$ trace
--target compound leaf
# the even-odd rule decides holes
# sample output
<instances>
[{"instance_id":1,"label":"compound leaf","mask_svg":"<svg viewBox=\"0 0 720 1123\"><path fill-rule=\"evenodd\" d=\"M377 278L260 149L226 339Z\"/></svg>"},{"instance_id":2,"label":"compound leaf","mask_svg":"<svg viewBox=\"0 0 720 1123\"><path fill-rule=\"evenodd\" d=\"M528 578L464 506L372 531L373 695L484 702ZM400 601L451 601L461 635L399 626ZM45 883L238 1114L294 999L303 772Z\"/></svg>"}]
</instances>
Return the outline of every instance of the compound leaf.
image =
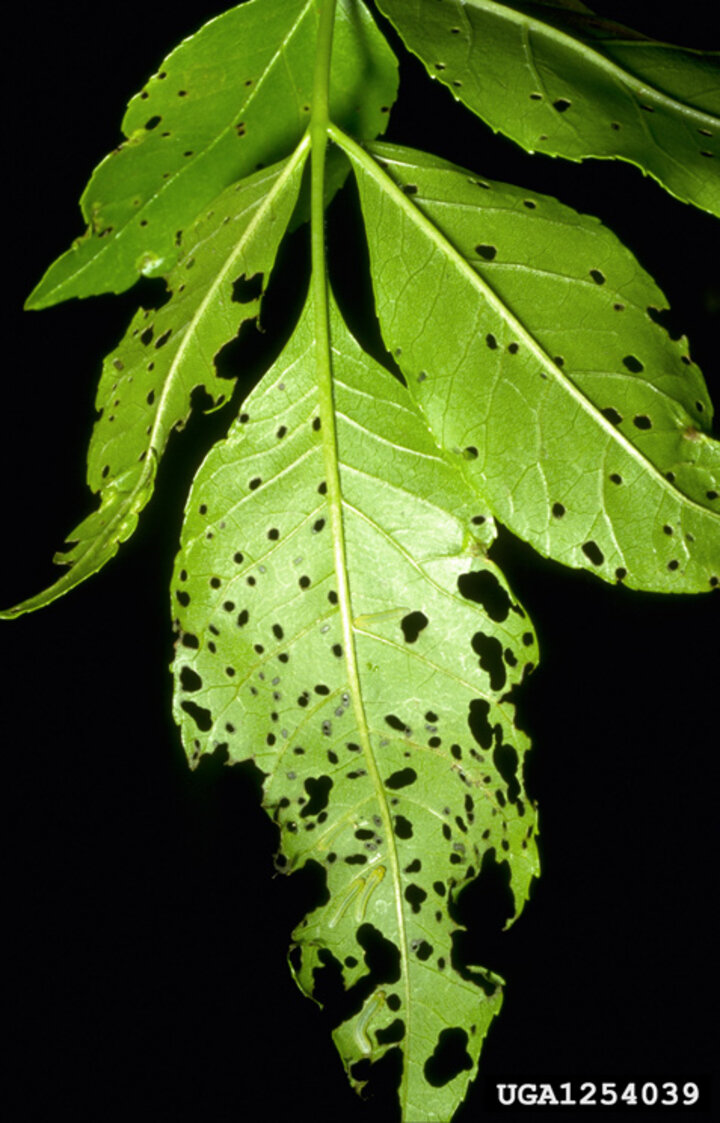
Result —
<instances>
[{"instance_id":1,"label":"compound leaf","mask_svg":"<svg viewBox=\"0 0 720 1123\"><path fill-rule=\"evenodd\" d=\"M720 573L720 443L709 436L712 408L701 373L689 357L685 338L673 340L664 326L665 298L628 250L596 219L577 213L551 198L483 179L422 153L380 143L371 148L379 163L336 131L335 138L352 157L365 216L377 310L386 346L392 350L441 448L470 459L467 470L498 519L544 554L571 566L587 568L607 580L656 591L695 592L717 585Z\"/></svg>"},{"instance_id":2,"label":"compound leaf","mask_svg":"<svg viewBox=\"0 0 720 1123\"><path fill-rule=\"evenodd\" d=\"M101 415L95 425L88 456L88 485L101 496L100 506L67 537L74 546L53 559L71 569L43 592L0 614L12 617L48 604L99 570L135 530L139 514L152 495L157 465L173 428L182 428L190 412L192 390L201 385L216 405L223 404L234 382L216 375L213 360L225 344L234 338L243 322L258 316L261 294L247 299L235 290L238 279L252 279L259 287L268 276L297 199L309 142L303 140L292 157L227 189L187 230L179 259L167 279L171 297L159 310L138 310L119 346L106 358L95 404Z\"/></svg>"},{"instance_id":3,"label":"compound leaf","mask_svg":"<svg viewBox=\"0 0 720 1123\"><path fill-rule=\"evenodd\" d=\"M530 151L578 160L590 157L619 158L638 165L676 197L720 216L720 52L703 52L657 42L594 14L582 4L512 2L508 4L479 0L378 0L378 8L389 17L410 50L419 56L432 77L444 83L459 100L490 125Z\"/></svg>"},{"instance_id":4,"label":"compound leaf","mask_svg":"<svg viewBox=\"0 0 720 1123\"><path fill-rule=\"evenodd\" d=\"M508 693L537 658L533 632L496 566L484 555L494 533L459 460L438 450L417 407L401 385L361 351L334 308L331 322L334 426L321 426L311 300L287 348L248 399L228 438L209 453L192 486L171 590L179 631L175 666L175 713L190 760L221 749L231 763L252 759L264 775L264 805L280 827L281 863L288 872L316 862L325 876L327 900L296 928L291 962L300 986L311 995L324 966L341 973L350 1015L334 1035L350 1077L356 1061L377 1059L397 1044L404 1055L400 1095L404 1119L450 1119L474 1073L483 1036L501 1001L501 980L485 969L457 970L447 900L479 872L484 855L508 863L517 912L521 909L537 866L534 811L523 790L521 765L527 739L515 729ZM443 1048L455 1037L462 1046L457 1072L434 1079ZM379 940L391 965L379 978L372 974L371 961Z\"/></svg>"},{"instance_id":5,"label":"compound leaf","mask_svg":"<svg viewBox=\"0 0 720 1123\"><path fill-rule=\"evenodd\" d=\"M131 100L122 126L126 140L97 167L80 201L89 231L51 266L26 303L36 310L69 298L128 289L140 275L165 276L177 259L179 235L223 189L261 167L277 162L296 147L309 122L318 9L315 0L250 0L215 18L182 43L165 60L143 90ZM359 138L372 138L384 130L397 89L397 63L363 3L340 0L337 8L334 62L330 95L333 116Z\"/></svg>"}]
</instances>

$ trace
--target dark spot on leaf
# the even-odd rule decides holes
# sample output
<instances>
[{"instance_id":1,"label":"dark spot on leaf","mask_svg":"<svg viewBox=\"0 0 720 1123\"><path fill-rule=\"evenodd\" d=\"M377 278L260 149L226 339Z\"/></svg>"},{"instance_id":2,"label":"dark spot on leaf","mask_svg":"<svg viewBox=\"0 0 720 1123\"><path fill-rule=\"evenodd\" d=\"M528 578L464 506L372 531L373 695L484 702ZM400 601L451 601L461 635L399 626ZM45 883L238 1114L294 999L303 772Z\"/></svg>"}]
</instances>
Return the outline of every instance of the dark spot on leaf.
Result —
<instances>
[{"instance_id":1,"label":"dark spot on leaf","mask_svg":"<svg viewBox=\"0 0 720 1123\"><path fill-rule=\"evenodd\" d=\"M401 626L406 643L415 643L421 631L426 628L429 622L427 616L420 611L414 611L401 619Z\"/></svg>"},{"instance_id":2,"label":"dark spot on leaf","mask_svg":"<svg viewBox=\"0 0 720 1123\"><path fill-rule=\"evenodd\" d=\"M593 541L591 540L583 544L582 551L592 564L596 566L602 565L604 561L604 556L598 545Z\"/></svg>"},{"instance_id":3,"label":"dark spot on leaf","mask_svg":"<svg viewBox=\"0 0 720 1123\"><path fill-rule=\"evenodd\" d=\"M310 801L303 807L300 813L300 817L316 816L327 807L330 791L333 786L333 779L328 776L322 776L318 778L309 778L305 780L304 787Z\"/></svg>"},{"instance_id":4,"label":"dark spot on leaf","mask_svg":"<svg viewBox=\"0 0 720 1123\"><path fill-rule=\"evenodd\" d=\"M487 636L482 632L477 632L472 638L472 648L480 657L479 661L482 669L489 675L491 690L496 691L502 689L506 681L506 672L502 657L502 645L496 637Z\"/></svg>"},{"instance_id":5,"label":"dark spot on leaf","mask_svg":"<svg viewBox=\"0 0 720 1123\"><path fill-rule=\"evenodd\" d=\"M468 1034L465 1030L458 1028L448 1028L441 1031L433 1053L424 1066L424 1075L429 1084L433 1087L444 1087L462 1071L472 1069L472 1061L467 1051Z\"/></svg>"},{"instance_id":6,"label":"dark spot on leaf","mask_svg":"<svg viewBox=\"0 0 720 1123\"><path fill-rule=\"evenodd\" d=\"M508 799L512 802L516 801L520 793L520 786L517 779L518 757L516 750L512 746L501 743L497 745L493 753L493 761L495 766L507 785L508 791Z\"/></svg>"},{"instance_id":7,"label":"dark spot on leaf","mask_svg":"<svg viewBox=\"0 0 720 1123\"><path fill-rule=\"evenodd\" d=\"M405 1037L405 1024L402 1019L396 1018L389 1026L378 1028L375 1032L375 1036L377 1041L380 1046L399 1043Z\"/></svg>"},{"instance_id":8,"label":"dark spot on leaf","mask_svg":"<svg viewBox=\"0 0 720 1123\"><path fill-rule=\"evenodd\" d=\"M616 473L612 473L609 477L610 481L617 485L622 484L622 477Z\"/></svg>"},{"instance_id":9,"label":"dark spot on leaf","mask_svg":"<svg viewBox=\"0 0 720 1123\"><path fill-rule=\"evenodd\" d=\"M641 373L644 369L644 365L635 355L628 355L623 358L623 364L631 373Z\"/></svg>"},{"instance_id":10,"label":"dark spot on leaf","mask_svg":"<svg viewBox=\"0 0 720 1123\"><path fill-rule=\"evenodd\" d=\"M652 420L646 415L638 415L633 418L633 423L639 430L649 430L652 426Z\"/></svg>"},{"instance_id":11,"label":"dark spot on leaf","mask_svg":"<svg viewBox=\"0 0 720 1123\"><path fill-rule=\"evenodd\" d=\"M479 256L485 260L490 261L496 257L497 249L495 246L486 244L480 244L475 246L475 251Z\"/></svg>"},{"instance_id":12,"label":"dark spot on leaf","mask_svg":"<svg viewBox=\"0 0 720 1123\"><path fill-rule=\"evenodd\" d=\"M374 985L396 983L400 977L400 953L398 948L389 940L384 937L379 930L369 923L364 923L357 930L356 936L358 942L365 952L365 962L373 978Z\"/></svg>"},{"instance_id":13,"label":"dark spot on leaf","mask_svg":"<svg viewBox=\"0 0 720 1123\"><path fill-rule=\"evenodd\" d=\"M566 512L566 508L561 503L557 502L552 505L552 513L554 517L559 518L563 517Z\"/></svg>"},{"instance_id":14,"label":"dark spot on leaf","mask_svg":"<svg viewBox=\"0 0 720 1123\"><path fill-rule=\"evenodd\" d=\"M182 701L181 708L192 718L201 732L208 732L212 726L212 713L206 708L202 707L191 701Z\"/></svg>"},{"instance_id":15,"label":"dark spot on leaf","mask_svg":"<svg viewBox=\"0 0 720 1123\"><path fill-rule=\"evenodd\" d=\"M498 344L496 338L491 332L486 337L486 343L488 347L493 350L498 348Z\"/></svg>"},{"instance_id":16,"label":"dark spot on leaf","mask_svg":"<svg viewBox=\"0 0 720 1123\"><path fill-rule=\"evenodd\" d=\"M412 824L403 815L396 815L394 822L394 832L399 839L407 840L413 836Z\"/></svg>"},{"instance_id":17,"label":"dark spot on leaf","mask_svg":"<svg viewBox=\"0 0 720 1123\"><path fill-rule=\"evenodd\" d=\"M603 416L614 425L619 425L622 421L622 415L617 410L612 407L606 407L600 411Z\"/></svg>"},{"instance_id":18,"label":"dark spot on leaf","mask_svg":"<svg viewBox=\"0 0 720 1123\"><path fill-rule=\"evenodd\" d=\"M422 903L427 899L427 892L420 887L414 884L409 884L405 890L404 895L405 898L411 906L413 913L417 914L420 910Z\"/></svg>"},{"instance_id":19,"label":"dark spot on leaf","mask_svg":"<svg viewBox=\"0 0 720 1123\"><path fill-rule=\"evenodd\" d=\"M197 673L188 666L184 666L181 670L180 675L180 682L183 691L189 692L193 692L202 688L202 679Z\"/></svg>"},{"instance_id":20,"label":"dark spot on leaf","mask_svg":"<svg viewBox=\"0 0 720 1123\"><path fill-rule=\"evenodd\" d=\"M398 790L414 783L417 779L417 774L414 769L409 767L392 773L385 781L385 787L391 790Z\"/></svg>"},{"instance_id":21,"label":"dark spot on leaf","mask_svg":"<svg viewBox=\"0 0 720 1123\"><path fill-rule=\"evenodd\" d=\"M249 277L244 274L236 280L233 286L233 301L237 304L250 304L255 300L259 300L263 293L263 273L255 273Z\"/></svg>"},{"instance_id":22,"label":"dark spot on leaf","mask_svg":"<svg viewBox=\"0 0 720 1123\"><path fill-rule=\"evenodd\" d=\"M492 742L492 729L488 720L490 708L490 703L484 699L474 699L469 706L468 724L474 738L483 749L490 749Z\"/></svg>"},{"instance_id":23,"label":"dark spot on leaf","mask_svg":"<svg viewBox=\"0 0 720 1123\"><path fill-rule=\"evenodd\" d=\"M411 731L409 727L399 718L395 714L385 715L384 720L391 728L406 735L409 735Z\"/></svg>"},{"instance_id":24,"label":"dark spot on leaf","mask_svg":"<svg viewBox=\"0 0 720 1123\"><path fill-rule=\"evenodd\" d=\"M596 269L590 269L589 274L592 279L596 284L601 285L605 283L606 279L604 275L600 270Z\"/></svg>"},{"instance_id":25,"label":"dark spot on leaf","mask_svg":"<svg viewBox=\"0 0 720 1123\"><path fill-rule=\"evenodd\" d=\"M460 575L457 582L459 591L465 598L481 605L489 617L496 622L502 622L506 620L509 614L511 606L510 597L493 572L489 570L480 570Z\"/></svg>"}]
</instances>

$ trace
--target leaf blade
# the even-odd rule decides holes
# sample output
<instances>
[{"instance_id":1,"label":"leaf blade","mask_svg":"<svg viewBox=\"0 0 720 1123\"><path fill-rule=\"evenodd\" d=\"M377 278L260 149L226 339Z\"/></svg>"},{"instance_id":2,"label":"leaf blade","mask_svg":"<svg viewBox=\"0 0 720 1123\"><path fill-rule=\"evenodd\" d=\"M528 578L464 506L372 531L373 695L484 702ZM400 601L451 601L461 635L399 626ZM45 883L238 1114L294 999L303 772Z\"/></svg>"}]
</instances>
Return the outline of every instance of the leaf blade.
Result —
<instances>
[{"instance_id":1,"label":"leaf blade","mask_svg":"<svg viewBox=\"0 0 720 1123\"><path fill-rule=\"evenodd\" d=\"M686 49L659 43L585 10L570 10L555 4L471 0L439 4L423 0L379 0L378 7L392 22L410 50L419 56L431 75L449 87L454 96L488 124L528 150L578 161L588 158L618 158L637 165L674 196L720 217L720 53Z\"/></svg>"},{"instance_id":2,"label":"leaf blade","mask_svg":"<svg viewBox=\"0 0 720 1123\"><path fill-rule=\"evenodd\" d=\"M568 565L586 568L607 580L659 591L698 592L717 585L720 566L720 445L708 432L713 409L699 371L688 358L685 340L671 341L657 321L665 299L626 249L594 219L577 214L550 198L481 179L427 155L388 145L372 146L383 168L335 132L356 170L368 235L380 328L442 447L472 457L468 470L498 518L542 553Z\"/></svg>"},{"instance_id":3,"label":"leaf blade","mask_svg":"<svg viewBox=\"0 0 720 1123\"><path fill-rule=\"evenodd\" d=\"M290 158L226 190L189 230L186 247L167 281L172 297L157 311L139 310L119 346L106 358L95 404L101 413L93 431L88 456L88 485L102 500L99 508L82 521L67 538L74 545L53 560L72 568L46 590L0 613L0 617L11 618L47 605L99 571L133 533L140 513L152 495L157 467L173 430L183 427L190 413L192 390L201 385L217 407L226 399L235 379L221 379L214 370L214 360L223 345L233 339L244 322L257 316L262 296L245 301L234 299L234 281L242 275L263 280L263 288L297 201L309 143L306 138Z\"/></svg>"},{"instance_id":4,"label":"leaf blade","mask_svg":"<svg viewBox=\"0 0 720 1123\"><path fill-rule=\"evenodd\" d=\"M479 968L475 981L458 973L452 963L454 925L443 915L446 896L478 872L483 853L494 847L499 860L509 860L517 911L521 910L537 867L532 806L522 792L519 767L527 742L512 726L512 708L505 694L535 657L535 640L526 618L485 553L493 527L477 510L476 497L453 462L438 452L402 387L360 351L335 311L332 318L333 370L344 539L340 560L323 483L329 434L313 425L318 407L310 305L286 351L244 405L243 419L205 461L192 488L172 588L180 635L175 666L175 712L191 762L223 745L231 763L251 756L265 775L263 804L279 825L286 870L317 861L325 872L330 899L295 930L295 974L302 988L312 994L316 971L331 958L342 966L346 987L362 985L368 941L378 937L392 946L398 972L375 987L360 1011L337 1029L336 1041L348 1069L362 1057L380 1058L391 1046L397 1016L404 1022L403 1118L450 1118L474 1071L483 1036L501 1000L497 977ZM425 1073L448 1025L447 1009L453 1009L466 1042L467 1066L441 1088L431 1088ZM345 566L349 580L350 604L337 597ZM473 598L460 591L465 579L473 584ZM343 645L350 635L353 659Z\"/></svg>"},{"instance_id":5,"label":"leaf blade","mask_svg":"<svg viewBox=\"0 0 720 1123\"><path fill-rule=\"evenodd\" d=\"M215 18L171 52L143 91L131 100L122 125L126 140L95 169L80 201L88 229L48 270L25 303L27 308L40 309L69 298L128 289L141 275L164 276L177 259L177 236L230 184L251 174L258 166L276 163L297 146L307 126L311 99L313 46L318 16L314 0L250 0ZM364 5L341 0L337 18L337 65L331 90L333 112L356 134L367 139L383 131L397 90L396 60Z\"/></svg>"}]
</instances>

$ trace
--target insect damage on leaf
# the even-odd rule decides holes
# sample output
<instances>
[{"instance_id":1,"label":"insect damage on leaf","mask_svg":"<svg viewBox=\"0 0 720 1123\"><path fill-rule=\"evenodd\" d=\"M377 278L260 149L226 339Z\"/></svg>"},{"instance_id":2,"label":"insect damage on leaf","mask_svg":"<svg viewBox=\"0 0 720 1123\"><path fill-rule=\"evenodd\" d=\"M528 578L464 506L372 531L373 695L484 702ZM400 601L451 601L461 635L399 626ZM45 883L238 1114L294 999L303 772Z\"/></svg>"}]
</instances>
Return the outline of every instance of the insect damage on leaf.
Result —
<instances>
[{"instance_id":1,"label":"insect damage on leaf","mask_svg":"<svg viewBox=\"0 0 720 1123\"><path fill-rule=\"evenodd\" d=\"M497 979L479 969L473 982L460 975L453 963L455 925L447 914L447 900L478 872L489 851L509 865L517 912L521 909L537 866L534 810L523 789L521 764L527 740L514 726L508 694L538 659L532 629L493 563L471 551L478 501L457 460L439 452L406 390L359 349L335 309L331 325L336 434L318 427L318 394L312 308L308 307L287 348L246 402L227 439L214 448L197 474L188 502L182 547L174 570L173 593L181 640L175 666L175 710L191 762L222 747L231 762L252 758L264 775L264 804L279 826L284 869L292 871L312 859L324 869L328 901L302 922L294 933L294 970L302 989L314 994L318 971L331 965L343 974L348 1009L363 994L363 1004L334 1034L346 1067L400 1047L404 1057L400 1096L405 1119L421 1119L436 1052L441 1047L450 1011L467 1038L469 1063L433 1094L437 1109L450 1117L472 1077L483 1037L501 1002ZM324 475L323 442L337 443L344 542L333 537L331 503ZM385 940L397 965L379 988L366 995L370 936ZM346 581L350 599L337 596ZM487 542L492 522L481 523Z\"/></svg>"},{"instance_id":2,"label":"insect damage on leaf","mask_svg":"<svg viewBox=\"0 0 720 1123\"><path fill-rule=\"evenodd\" d=\"M140 309L103 366L87 478L101 505L75 529L58 561L70 568L51 588L0 614L13 617L49 603L101 568L133 532L150 497L171 432L185 425L198 386L219 406L234 386L215 371L216 356L258 312L286 234L310 220L311 279L303 310L278 358L240 405L226 437L208 451L190 489L171 586L175 644L173 709L192 768L214 753L231 764L252 761L262 775L262 801L278 832L278 870L313 869L321 882L316 902L293 930L289 962L298 987L329 1011L335 1042L352 1085L360 1091L379 1060L395 1058L402 1121L450 1121L465 1097L505 985L480 945L468 962L455 909L460 894L490 863L503 870L517 918L539 871L536 810L523 781L528 739L515 720L516 692L539 659L534 629L493 557L498 521L553 560L637 589L705 593L720 582L720 445L712 434L712 403L684 336L668 330L666 299L632 255L601 223L537 192L501 183L412 148L380 143L398 87L395 59L364 0L246 0L176 47L127 109L122 146L96 168L81 202L89 232L51 267L28 301L36 309L73 296L125 290L141 275L164 277L168 299L159 309ZM407 46L470 110L526 147L576 160L597 156L635 162L676 196L710 212L720 212L714 55L668 48L593 16L582 4L377 0ZM379 330L396 378L352 334L326 279L324 210L349 175L359 196Z\"/></svg>"}]
</instances>

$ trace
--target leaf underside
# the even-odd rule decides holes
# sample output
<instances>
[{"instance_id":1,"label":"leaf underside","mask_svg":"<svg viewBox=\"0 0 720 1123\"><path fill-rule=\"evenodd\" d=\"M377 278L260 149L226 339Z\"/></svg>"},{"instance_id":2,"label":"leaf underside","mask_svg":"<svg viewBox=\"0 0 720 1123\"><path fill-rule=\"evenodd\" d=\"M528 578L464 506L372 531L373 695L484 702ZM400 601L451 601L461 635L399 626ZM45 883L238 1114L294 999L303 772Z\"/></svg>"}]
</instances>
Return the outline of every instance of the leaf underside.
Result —
<instances>
[{"instance_id":1,"label":"leaf underside","mask_svg":"<svg viewBox=\"0 0 720 1123\"><path fill-rule=\"evenodd\" d=\"M453 924L447 913L448 898L479 871L486 853L509 864L517 912L521 909L537 867L534 812L522 789L521 762L528 742L513 726L513 708L506 696L537 658L534 634L496 567L484 556L494 531L457 459L439 452L405 388L364 354L334 310L331 333L336 434L319 427L315 343L310 304L284 352L249 398L226 440L213 448L198 473L191 492L172 587L180 637L175 664L175 712L191 762L221 748L231 763L252 758L265 775L264 804L279 826L284 869L293 871L312 859L326 875L327 901L296 928L293 964L299 984L310 995L321 967L335 966L358 1009L334 1034L345 1065L379 1057L396 1044L405 1055L400 1097L406 1119L450 1118L474 1072L483 1036L501 1001L500 980L482 969L462 975L453 964ZM464 1039L463 1064L455 1078L427 1095L438 1057L451 1029ZM371 940L380 938L394 966L369 994L365 986ZM337 450L342 499L336 511L328 497L325 467L328 443ZM342 519L343 546L332 528ZM348 600L339 592L348 579Z\"/></svg>"},{"instance_id":2,"label":"leaf underside","mask_svg":"<svg viewBox=\"0 0 720 1123\"><path fill-rule=\"evenodd\" d=\"M235 337L242 323L258 316L260 294L248 301L236 296L236 281L241 278L254 279L264 285L297 201L307 144L286 161L259 172L227 190L188 228L179 260L168 276L169 301L156 311L138 310L119 346L106 358L95 404L101 414L94 428L88 455L88 484L101 495L101 505L67 536L73 547L53 559L71 568L45 591L3 613L13 616L48 604L99 570L134 531L140 513L152 496L157 466L173 429L183 427L190 413L192 390L201 385L217 407L229 396L234 380L222 379L215 374L214 361L221 348Z\"/></svg>"},{"instance_id":3,"label":"leaf underside","mask_svg":"<svg viewBox=\"0 0 720 1123\"><path fill-rule=\"evenodd\" d=\"M467 470L494 515L543 554L633 587L666 592L703 592L718 584L720 572L720 443L709 434L713 410L701 373L689 357L687 339L671 340L662 322L666 299L631 254L597 219L581 215L553 199L476 176L422 153L380 143L370 146L378 164L354 148L351 155L358 180L369 247L377 311L386 346L391 349L440 446L469 461Z\"/></svg>"},{"instance_id":4,"label":"leaf underside","mask_svg":"<svg viewBox=\"0 0 720 1123\"><path fill-rule=\"evenodd\" d=\"M309 123L318 10L315 0L250 0L215 18L182 43L167 57L142 91L131 100L122 124L125 139L95 170L80 201L88 232L53 264L28 299L27 307L37 309L71 298L126 290L142 275L165 276L178 258L178 245L186 228L225 188L260 168L277 162L296 147ZM397 65L393 55L364 5L338 0L334 60L330 99L333 117L359 139L369 139L384 131L397 90Z\"/></svg>"},{"instance_id":5,"label":"leaf underside","mask_svg":"<svg viewBox=\"0 0 720 1123\"><path fill-rule=\"evenodd\" d=\"M588 158L618 158L637 165L677 198L720 216L720 52L704 52L656 42L581 7L548 3L501 3L485 0L378 0L378 8L391 20L407 47L419 57L432 77L447 85L454 97L497 130L529 151L576 160Z\"/></svg>"},{"instance_id":6,"label":"leaf underside","mask_svg":"<svg viewBox=\"0 0 720 1123\"><path fill-rule=\"evenodd\" d=\"M527 616L489 555L499 520L543 554L611 581L662 592L700 592L720 584L720 444L711 437L712 405L686 340L668 335L665 297L603 224L547 197L489 180L421 152L377 142L396 94L396 61L361 0L338 0L333 54L326 203L350 169L358 184L380 331L401 373L397 379L362 350L330 295L330 371L318 329L316 282L284 351L245 401L227 437L206 456L190 491L172 585L176 639L174 713L192 766L206 753L254 763L263 775L263 804L279 828L278 867L290 873L311 862L323 876L322 901L294 931L290 963L301 990L319 1001L335 978L344 1012L333 1033L351 1082L361 1089L370 1063L397 1049L403 1057L399 1096L404 1121L448 1121L466 1094L486 1032L502 1001L503 981L487 966L461 966L452 905L463 887L492 862L504 863L518 916L538 870L536 810L522 787L527 738L514 725L514 691L537 662L537 643ZM316 132L308 132L319 12L316 0L252 0L218 17L177 48L127 109L124 144L97 168L81 201L90 231L52 266L28 302L33 307L130 286L140 274L165 276L168 298L160 309L140 309L102 370L87 478L101 505L70 534L66 574L47 590L0 615L13 616L51 602L104 565L136 527L172 430L184 427L198 386L218 407L234 385L215 373L216 356L258 312L283 238L307 213L305 169ZM593 15L579 0L503 5L485 0L378 0L412 51L474 112L528 148L575 159L615 156L635 162L679 197L719 214L714 56L659 45Z\"/></svg>"}]
</instances>

